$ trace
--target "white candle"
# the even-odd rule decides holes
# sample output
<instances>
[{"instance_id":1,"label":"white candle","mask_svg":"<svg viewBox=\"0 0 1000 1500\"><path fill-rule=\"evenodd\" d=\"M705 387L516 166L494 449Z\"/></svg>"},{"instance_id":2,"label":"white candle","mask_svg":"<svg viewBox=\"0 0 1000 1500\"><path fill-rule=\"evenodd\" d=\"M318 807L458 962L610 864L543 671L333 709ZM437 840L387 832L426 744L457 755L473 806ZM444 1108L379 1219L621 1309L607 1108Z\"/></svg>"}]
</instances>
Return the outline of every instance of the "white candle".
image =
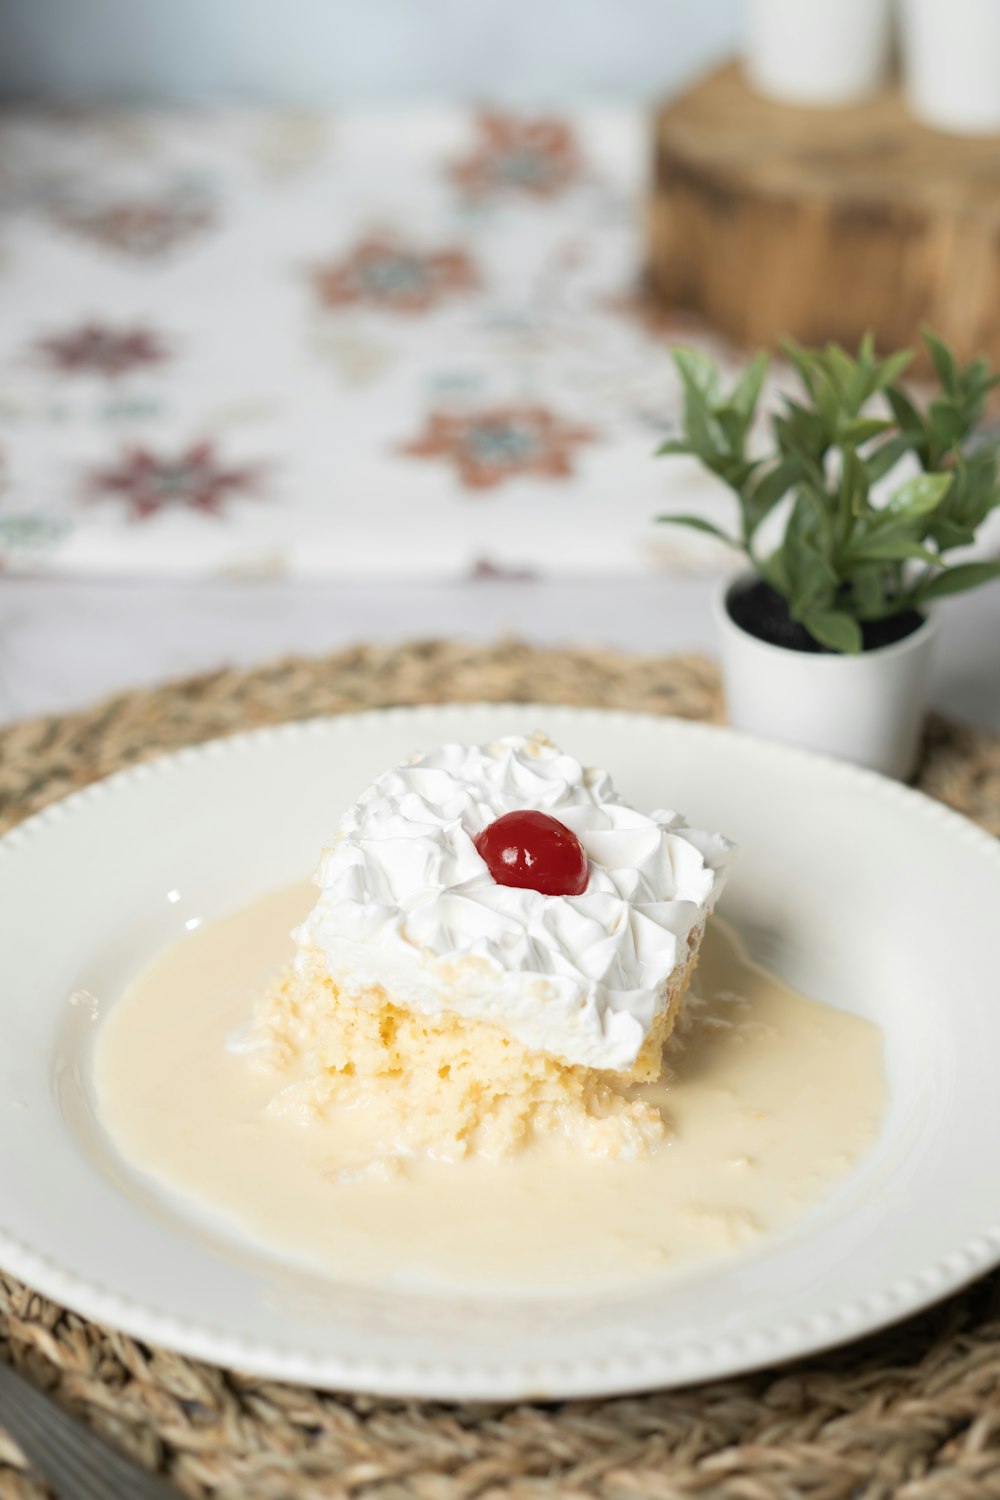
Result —
<instances>
[{"instance_id":1,"label":"white candle","mask_svg":"<svg viewBox=\"0 0 1000 1500\"><path fill-rule=\"evenodd\" d=\"M888 68L891 39L891 0L750 0L746 63L749 82L758 93L790 104L833 107L853 102L875 92L884 82Z\"/></svg>"}]
</instances>

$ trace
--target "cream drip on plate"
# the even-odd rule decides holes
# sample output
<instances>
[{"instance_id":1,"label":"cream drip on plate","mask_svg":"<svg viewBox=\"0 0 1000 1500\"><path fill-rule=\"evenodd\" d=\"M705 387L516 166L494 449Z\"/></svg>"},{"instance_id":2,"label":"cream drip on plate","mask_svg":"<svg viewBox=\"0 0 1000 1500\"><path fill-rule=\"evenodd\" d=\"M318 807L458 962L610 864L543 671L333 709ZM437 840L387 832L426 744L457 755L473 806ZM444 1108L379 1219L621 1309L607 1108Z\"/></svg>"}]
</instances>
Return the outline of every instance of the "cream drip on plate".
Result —
<instances>
[{"instance_id":1,"label":"cream drip on plate","mask_svg":"<svg viewBox=\"0 0 1000 1500\"><path fill-rule=\"evenodd\" d=\"M586 767L539 734L506 738L480 747L449 743L384 773L342 818L315 878L322 894L296 935L300 969L320 968L350 997L377 986L400 1004L430 1016L447 1012L496 1024L524 1045L591 1068L631 1069L667 997L667 981L686 956L688 935L703 924L719 895L732 845L719 835L692 830L674 811L641 813L620 799L606 770ZM548 813L574 832L589 858L589 882L581 896L552 896L496 883L476 848L474 837L502 814L528 808Z\"/></svg>"},{"instance_id":2,"label":"cream drip on plate","mask_svg":"<svg viewBox=\"0 0 1000 1500\"><path fill-rule=\"evenodd\" d=\"M632 1296L654 1278L751 1247L800 1218L852 1169L877 1134L885 1103L881 1034L872 1023L806 999L750 963L733 935L717 917L708 924L693 995L670 1042L665 1079L637 1091L664 1112L670 1148L613 1162L580 1150L556 1130L501 1161L472 1156L458 1163L426 1155L386 1158L380 1114L337 1103L327 1115L274 1111L275 1083L294 1083L300 1059L277 1077L226 1050L225 1040L270 979L292 957L288 929L302 918L312 894L306 885L282 891L188 934L145 969L99 1027L94 1082L101 1120L115 1147L140 1176L135 1187L186 1194L196 1212L192 1232L202 1234L206 1212L284 1259L359 1285L544 1296L548 1299L614 1287ZM166 1211L184 1213L172 1196Z\"/></svg>"}]
</instances>

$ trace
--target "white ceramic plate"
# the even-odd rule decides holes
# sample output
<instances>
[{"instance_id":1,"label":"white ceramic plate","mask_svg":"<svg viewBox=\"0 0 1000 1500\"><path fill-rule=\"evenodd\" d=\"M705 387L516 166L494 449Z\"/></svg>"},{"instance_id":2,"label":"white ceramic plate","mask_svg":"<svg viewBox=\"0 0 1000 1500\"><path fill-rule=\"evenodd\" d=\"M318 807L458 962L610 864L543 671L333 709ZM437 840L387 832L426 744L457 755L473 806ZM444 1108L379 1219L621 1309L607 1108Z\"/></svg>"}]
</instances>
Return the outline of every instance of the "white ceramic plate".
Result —
<instances>
[{"instance_id":1,"label":"white ceramic plate","mask_svg":"<svg viewBox=\"0 0 1000 1500\"><path fill-rule=\"evenodd\" d=\"M845 765L705 726L624 713L533 706L477 706L384 711L237 736L129 770L55 805L0 842L0 1265L91 1318L192 1355L269 1376L325 1386L447 1398L557 1397L687 1383L797 1356L875 1329L940 1297L1000 1261L999 930L1000 846L979 829L914 792ZM865 1162L827 1201L764 1247L636 1293L548 1300L463 1299L359 1290L299 1270L193 1207L134 1178L96 1127L88 1090L88 1009L67 999L84 990L111 1005L138 968L193 918L210 918L309 871L337 815L377 772L415 749L453 738L472 741L542 727L583 759L610 767L624 793L641 806L670 805L737 838L742 853L723 905L757 955L810 995L874 1019L883 1028L891 1098L884 1130Z\"/></svg>"}]
</instances>

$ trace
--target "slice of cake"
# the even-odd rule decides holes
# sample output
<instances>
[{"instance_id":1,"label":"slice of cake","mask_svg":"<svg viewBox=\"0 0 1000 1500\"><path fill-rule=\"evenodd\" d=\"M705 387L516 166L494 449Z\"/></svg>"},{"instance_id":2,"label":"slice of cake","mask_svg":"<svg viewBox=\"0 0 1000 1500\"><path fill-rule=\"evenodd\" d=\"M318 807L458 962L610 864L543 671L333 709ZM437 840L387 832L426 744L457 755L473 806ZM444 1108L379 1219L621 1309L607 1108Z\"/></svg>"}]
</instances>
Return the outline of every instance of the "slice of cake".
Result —
<instances>
[{"instance_id":1,"label":"slice of cake","mask_svg":"<svg viewBox=\"0 0 1000 1500\"><path fill-rule=\"evenodd\" d=\"M665 1131L660 1111L635 1093L635 1085L659 1076L663 1049L694 967L705 921L719 895L731 846L722 836L694 831L674 812L641 813L620 799L606 770L586 768L539 733L478 746L447 744L384 773L343 817L315 876L320 898L296 934L295 964L260 1001L253 1020L254 1059L284 1076L274 1106L330 1114L340 1105L373 1112L381 1151L390 1157L425 1150L450 1160L472 1152L499 1157L526 1145L538 1132L560 1132L583 1149L607 1156L636 1155L654 1148Z\"/></svg>"}]
</instances>

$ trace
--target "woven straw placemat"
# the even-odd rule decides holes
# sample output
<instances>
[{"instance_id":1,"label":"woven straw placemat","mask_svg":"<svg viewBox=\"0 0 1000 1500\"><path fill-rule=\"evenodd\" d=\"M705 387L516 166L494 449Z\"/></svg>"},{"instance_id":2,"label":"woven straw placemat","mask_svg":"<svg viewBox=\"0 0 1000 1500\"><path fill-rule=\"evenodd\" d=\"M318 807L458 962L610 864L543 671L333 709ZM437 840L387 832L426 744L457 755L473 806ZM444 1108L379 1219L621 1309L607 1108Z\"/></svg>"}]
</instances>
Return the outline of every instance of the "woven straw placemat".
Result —
<instances>
[{"instance_id":1,"label":"woven straw placemat","mask_svg":"<svg viewBox=\"0 0 1000 1500\"><path fill-rule=\"evenodd\" d=\"M319 1393L225 1372L146 1346L68 1313L0 1274L0 1354L145 1465L167 1472L186 1494L230 1500L540 1500L659 1500L696 1495L704 1500L884 1500L971 1500L1000 1495L1000 1276L991 1277L934 1310L872 1340L790 1367L677 1393L539 1406L441 1405ZM360 648L318 661L290 660L254 672L227 672L121 696L82 714L27 722L0 733L0 829L92 779L148 756L224 733L293 718L390 704L503 699L604 705L712 719L720 712L715 668L699 658L638 658L602 651L539 650L513 643L486 648L422 642L396 650ZM1000 834L1000 738L935 720L929 730L918 784ZM0 1429L0 1498L34 1500L48 1493L27 1473L20 1454Z\"/></svg>"}]
</instances>

